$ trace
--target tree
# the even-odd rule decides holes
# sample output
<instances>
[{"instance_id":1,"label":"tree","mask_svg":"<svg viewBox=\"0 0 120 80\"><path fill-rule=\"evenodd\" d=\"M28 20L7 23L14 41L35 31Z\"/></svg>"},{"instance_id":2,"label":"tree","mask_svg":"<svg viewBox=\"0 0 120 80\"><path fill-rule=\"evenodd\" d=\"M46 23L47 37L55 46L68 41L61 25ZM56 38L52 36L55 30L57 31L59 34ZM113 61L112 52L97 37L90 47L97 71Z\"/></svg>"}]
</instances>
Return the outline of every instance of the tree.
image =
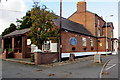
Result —
<instances>
[{"instance_id":1,"label":"tree","mask_svg":"<svg viewBox=\"0 0 120 80\"><path fill-rule=\"evenodd\" d=\"M17 29L21 30L20 29L30 28L32 25L32 23L30 11L26 12L26 15L22 18L21 19L23 20L19 20L15 21L21 23L20 27Z\"/></svg>"},{"instance_id":2,"label":"tree","mask_svg":"<svg viewBox=\"0 0 120 80\"><path fill-rule=\"evenodd\" d=\"M29 34L29 36L30 36L33 43L33 44L37 45L40 50L42 48L42 44L45 43L43 42L51 39L53 40L57 40L59 36L58 33L58 29L55 25L53 19L56 19L57 18L55 14L54 15L53 11L46 10L48 9L44 4L41 9L39 6L37 6L33 7L30 13L31 13L31 17L32 23L31 30Z\"/></svg>"},{"instance_id":3,"label":"tree","mask_svg":"<svg viewBox=\"0 0 120 80\"><path fill-rule=\"evenodd\" d=\"M7 28L2 32L2 36L3 36L12 32L16 30L16 25L12 23L11 23L9 28Z\"/></svg>"}]
</instances>

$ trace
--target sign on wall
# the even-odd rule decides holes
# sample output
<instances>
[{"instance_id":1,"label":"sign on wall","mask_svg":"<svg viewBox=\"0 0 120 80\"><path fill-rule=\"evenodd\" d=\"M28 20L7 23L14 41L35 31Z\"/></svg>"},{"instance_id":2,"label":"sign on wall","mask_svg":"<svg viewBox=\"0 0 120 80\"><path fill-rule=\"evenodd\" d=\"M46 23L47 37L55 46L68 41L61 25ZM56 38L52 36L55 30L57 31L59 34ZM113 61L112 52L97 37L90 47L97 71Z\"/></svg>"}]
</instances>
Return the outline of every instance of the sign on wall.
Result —
<instances>
[{"instance_id":1,"label":"sign on wall","mask_svg":"<svg viewBox=\"0 0 120 80\"><path fill-rule=\"evenodd\" d=\"M27 39L27 45L30 45L31 44L31 40L29 39Z\"/></svg>"},{"instance_id":2,"label":"sign on wall","mask_svg":"<svg viewBox=\"0 0 120 80\"><path fill-rule=\"evenodd\" d=\"M102 43L99 43L100 46L102 46Z\"/></svg>"},{"instance_id":3,"label":"sign on wall","mask_svg":"<svg viewBox=\"0 0 120 80\"><path fill-rule=\"evenodd\" d=\"M70 43L73 45L76 45L77 43L77 41L75 37L71 37L70 39Z\"/></svg>"}]
</instances>

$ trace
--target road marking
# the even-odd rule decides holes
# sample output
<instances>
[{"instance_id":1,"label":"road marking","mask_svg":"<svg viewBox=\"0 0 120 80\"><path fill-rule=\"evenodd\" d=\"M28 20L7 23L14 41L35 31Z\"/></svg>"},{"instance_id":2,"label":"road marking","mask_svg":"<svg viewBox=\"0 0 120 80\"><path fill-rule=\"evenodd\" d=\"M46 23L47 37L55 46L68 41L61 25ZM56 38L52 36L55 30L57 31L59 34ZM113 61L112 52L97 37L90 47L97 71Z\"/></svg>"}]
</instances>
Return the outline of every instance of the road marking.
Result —
<instances>
[{"instance_id":1,"label":"road marking","mask_svg":"<svg viewBox=\"0 0 120 80\"><path fill-rule=\"evenodd\" d=\"M104 70L108 70L116 65L117 64L115 64L111 66Z\"/></svg>"}]
</instances>

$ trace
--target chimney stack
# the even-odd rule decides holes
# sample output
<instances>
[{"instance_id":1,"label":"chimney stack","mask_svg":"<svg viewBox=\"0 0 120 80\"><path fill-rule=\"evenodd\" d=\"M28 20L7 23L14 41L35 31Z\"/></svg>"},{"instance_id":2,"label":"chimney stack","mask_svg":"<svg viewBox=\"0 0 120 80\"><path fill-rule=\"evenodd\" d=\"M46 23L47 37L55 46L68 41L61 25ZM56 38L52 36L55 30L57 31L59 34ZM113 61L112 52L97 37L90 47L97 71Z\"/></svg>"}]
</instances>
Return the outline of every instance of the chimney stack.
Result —
<instances>
[{"instance_id":1,"label":"chimney stack","mask_svg":"<svg viewBox=\"0 0 120 80\"><path fill-rule=\"evenodd\" d=\"M77 12L85 12L86 10L86 1L85 0L83 1L79 1L77 4Z\"/></svg>"}]
</instances>

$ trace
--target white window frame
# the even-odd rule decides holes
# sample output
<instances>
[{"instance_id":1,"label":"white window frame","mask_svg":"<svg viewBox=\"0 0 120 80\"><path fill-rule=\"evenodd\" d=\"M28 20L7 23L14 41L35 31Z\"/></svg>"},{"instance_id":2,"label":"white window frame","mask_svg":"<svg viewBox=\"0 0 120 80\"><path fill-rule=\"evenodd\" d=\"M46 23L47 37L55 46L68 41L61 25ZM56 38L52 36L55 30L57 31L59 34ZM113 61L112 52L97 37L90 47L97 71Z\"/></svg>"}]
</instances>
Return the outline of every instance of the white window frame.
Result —
<instances>
[{"instance_id":1,"label":"white window frame","mask_svg":"<svg viewBox=\"0 0 120 80\"><path fill-rule=\"evenodd\" d=\"M93 46L94 44L93 39L90 39L90 46Z\"/></svg>"},{"instance_id":2,"label":"white window frame","mask_svg":"<svg viewBox=\"0 0 120 80\"><path fill-rule=\"evenodd\" d=\"M97 32L99 38L101 36L100 33L100 29L98 29L98 34Z\"/></svg>"},{"instance_id":3,"label":"white window frame","mask_svg":"<svg viewBox=\"0 0 120 80\"><path fill-rule=\"evenodd\" d=\"M97 27L100 27L100 20L98 18L98 22Z\"/></svg>"},{"instance_id":4,"label":"white window frame","mask_svg":"<svg viewBox=\"0 0 120 80\"><path fill-rule=\"evenodd\" d=\"M87 42L86 38L84 37L82 37L82 46L86 46Z\"/></svg>"},{"instance_id":5,"label":"white window frame","mask_svg":"<svg viewBox=\"0 0 120 80\"><path fill-rule=\"evenodd\" d=\"M108 49L108 41L106 41L106 49Z\"/></svg>"},{"instance_id":6,"label":"white window frame","mask_svg":"<svg viewBox=\"0 0 120 80\"><path fill-rule=\"evenodd\" d=\"M46 43L45 41L43 45L42 46L42 51L45 52L50 52L50 42L48 40Z\"/></svg>"}]
</instances>

